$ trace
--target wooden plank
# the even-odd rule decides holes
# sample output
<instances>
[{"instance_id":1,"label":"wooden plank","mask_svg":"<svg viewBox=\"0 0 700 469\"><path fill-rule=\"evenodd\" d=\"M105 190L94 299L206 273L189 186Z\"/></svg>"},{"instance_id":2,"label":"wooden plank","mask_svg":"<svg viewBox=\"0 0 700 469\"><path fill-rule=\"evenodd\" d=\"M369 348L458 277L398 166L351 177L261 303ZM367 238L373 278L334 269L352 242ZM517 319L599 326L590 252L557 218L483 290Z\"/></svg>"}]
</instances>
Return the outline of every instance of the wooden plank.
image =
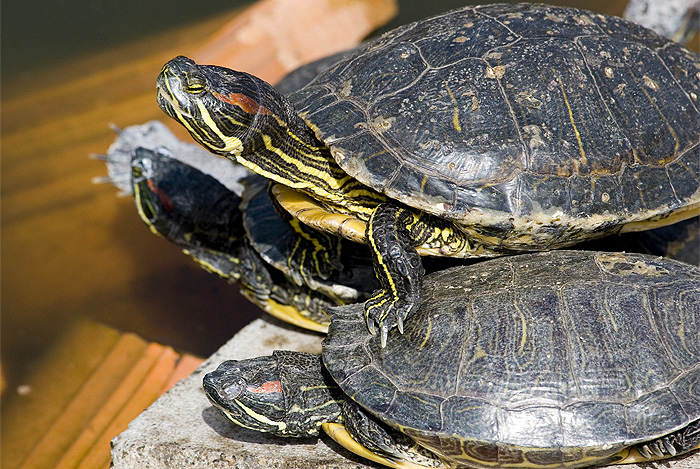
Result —
<instances>
[{"instance_id":1,"label":"wooden plank","mask_svg":"<svg viewBox=\"0 0 700 469\"><path fill-rule=\"evenodd\" d=\"M85 458L94 448L99 452L109 448L109 439L104 443L104 437L113 426L116 418L135 408L132 402L138 395L140 389L148 379L154 367L160 365L156 371L156 376L160 376L162 372L160 362L166 360L165 366L174 364L174 352L170 349L159 344L150 343L136 362L122 378L112 394L101 406L89 423L75 439L55 467L75 468L79 466ZM132 418L140 413L148 404L141 406L143 401L139 400ZM113 434L118 434L123 428ZM101 467L99 464L92 467ZM155 396L149 403L154 401Z\"/></svg>"},{"instance_id":2,"label":"wooden plank","mask_svg":"<svg viewBox=\"0 0 700 469\"><path fill-rule=\"evenodd\" d=\"M87 320L81 319L74 323L36 366L23 385L27 392L23 394L10 394L3 404L2 427L2 450L0 465L4 468L19 467L41 440L45 432L60 420L62 412L67 408L86 382L95 372L103 361L113 350L119 339L119 332Z\"/></svg>"},{"instance_id":3,"label":"wooden plank","mask_svg":"<svg viewBox=\"0 0 700 469\"><path fill-rule=\"evenodd\" d=\"M251 73L271 83L275 83L287 73L303 64L355 46L371 32L391 19L397 12L396 0L380 0L343 2L323 0L261 0L222 28L202 47L191 56L196 62L220 65Z\"/></svg>"},{"instance_id":4,"label":"wooden plank","mask_svg":"<svg viewBox=\"0 0 700 469\"><path fill-rule=\"evenodd\" d=\"M157 356L150 369L138 386L130 395L124 406L114 415L109 423L90 446L88 451L78 464L71 463L66 465L64 461L58 467L69 469L74 467L86 469L102 467L108 467L111 457L109 449L111 440L128 427L128 423L139 415L161 395L163 386L169 379L176 366L179 356L172 348L159 346Z\"/></svg>"},{"instance_id":5,"label":"wooden plank","mask_svg":"<svg viewBox=\"0 0 700 469\"><path fill-rule=\"evenodd\" d=\"M177 353L172 348L155 343L148 344L134 334L121 334L115 330L82 318L75 323L39 363L33 375L28 378L24 387L29 391L24 395L12 395L3 406L3 438L2 467L28 469L52 467L66 467L105 468L109 466L110 454L109 441L125 429L130 421L135 418L174 383L186 377L202 362L201 358Z\"/></svg>"},{"instance_id":6,"label":"wooden plank","mask_svg":"<svg viewBox=\"0 0 700 469\"><path fill-rule=\"evenodd\" d=\"M120 382L134 365L146 348L146 342L133 334L123 334L106 357L102 361L96 370L85 380L80 389L63 409L61 414L43 433L43 437L37 443L22 465L23 468L32 468L53 467L71 445L118 386ZM46 390L49 395L53 395L61 383L55 383L51 388ZM47 402L47 407L53 404Z\"/></svg>"}]
</instances>

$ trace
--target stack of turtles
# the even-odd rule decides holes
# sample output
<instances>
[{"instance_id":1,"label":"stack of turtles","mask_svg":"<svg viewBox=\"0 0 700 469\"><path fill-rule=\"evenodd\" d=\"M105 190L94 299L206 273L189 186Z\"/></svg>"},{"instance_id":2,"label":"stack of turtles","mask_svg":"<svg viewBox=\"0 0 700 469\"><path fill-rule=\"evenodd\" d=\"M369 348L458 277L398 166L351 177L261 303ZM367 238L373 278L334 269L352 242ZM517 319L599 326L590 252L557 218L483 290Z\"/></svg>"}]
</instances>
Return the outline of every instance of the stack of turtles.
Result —
<instances>
[{"instance_id":1,"label":"stack of turtles","mask_svg":"<svg viewBox=\"0 0 700 469\"><path fill-rule=\"evenodd\" d=\"M674 223L700 214L700 128L688 124L698 121L699 72L698 55L642 27L617 18L574 9L520 4L465 8L396 29L346 55L304 87L285 98L270 85L250 75L216 66L199 65L182 56L165 64L157 81L159 105L167 114L184 125L196 141L212 152L229 158L276 183L272 190L281 206L304 224L369 245L381 290L364 304L368 327L379 328L383 342L394 325L401 331L403 322L421 298L423 270L420 255L483 257L565 247L586 240Z\"/></svg>"},{"instance_id":2,"label":"stack of turtles","mask_svg":"<svg viewBox=\"0 0 700 469\"><path fill-rule=\"evenodd\" d=\"M576 251L523 254L528 251L547 251L614 234L646 230L691 219L700 213L700 133L699 122L700 62L698 55L642 27L614 17L568 8L526 4L467 7L402 27L325 63L315 78L286 96L251 75L178 57L165 64L158 78L158 104L204 147L249 169L243 193L226 204L227 217L210 200L189 215L208 213L227 242L200 251L181 245L212 270L238 279L262 305L272 297L300 311L310 310L290 297L323 298L318 311L331 304L361 301L374 290L370 277L381 287L366 302L331 311L331 330L322 358L286 353L247 362L228 362L204 380L207 394L223 414L239 425L287 436L313 434L322 426L360 454L394 467L566 467L670 457L700 446L700 348L700 269L688 264L643 256ZM145 209L174 198L152 180L159 172L139 163L146 151L132 152L134 195L150 192L148 204L136 203L144 221L154 228ZM423 255L462 259L507 256L433 274L424 282ZM649 330L650 348L631 332L640 326ZM196 188L186 198L193 207L205 199ZM283 227L289 237L264 237L272 227ZM158 161L158 151L149 150L148 162ZM226 272L211 260L226 261ZM185 191L184 179L172 190Z\"/></svg>"}]
</instances>

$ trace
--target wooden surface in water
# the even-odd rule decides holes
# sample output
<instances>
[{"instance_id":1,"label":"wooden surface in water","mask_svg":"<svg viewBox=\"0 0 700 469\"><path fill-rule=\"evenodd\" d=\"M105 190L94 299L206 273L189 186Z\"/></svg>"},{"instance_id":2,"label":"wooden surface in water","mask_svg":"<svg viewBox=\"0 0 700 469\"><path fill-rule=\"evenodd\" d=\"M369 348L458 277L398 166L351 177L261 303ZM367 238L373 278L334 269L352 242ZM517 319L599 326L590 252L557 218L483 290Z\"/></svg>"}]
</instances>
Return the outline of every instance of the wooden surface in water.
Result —
<instances>
[{"instance_id":1,"label":"wooden surface in water","mask_svg":"<svg viewBox=\"0 0 700 469\"><path fill-rule=\"evenodd\" d=\"M3 83L2 120L2 360L11 387L15 377L25 372L25 366L74 318L83 316L204 357L260 312L237 293L238 289L203 271L173 246L152 235L138 217L130 198L117 199L114 186L91 184L91 177L107 175L104 163L88 159L91 153L104 153L116 136L109 126L110 122L123 127L156 119L167 120L155 103L155 78L163 63L176 55L191 52L232 16L227 16L183 30L110 51L69 64L20 83ZM185 139L184 133L173 125L172 129Z\"/></svg>"}]
</instances>

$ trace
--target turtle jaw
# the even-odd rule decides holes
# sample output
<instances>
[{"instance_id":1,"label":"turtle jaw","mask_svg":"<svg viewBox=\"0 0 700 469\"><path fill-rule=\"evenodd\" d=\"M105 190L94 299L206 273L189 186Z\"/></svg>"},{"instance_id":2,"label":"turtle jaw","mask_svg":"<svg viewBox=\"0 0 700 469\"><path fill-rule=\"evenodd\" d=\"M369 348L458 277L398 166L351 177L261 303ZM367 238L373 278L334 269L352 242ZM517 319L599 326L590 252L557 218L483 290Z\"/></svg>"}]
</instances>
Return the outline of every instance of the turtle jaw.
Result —
<instances>
[{"instance_id":1,"label":"turtle jaw","mask_svg":"<svg viewBox=\"0 0 700 469\"><path fill-rule=\"evenodd\" d=\"M172 118L177 119L181 116L190 119L194 118L195 101L193 97L206 93L206 79L199 71L195 63L186 57L178 56L164 65L156 81L157 101L162 110Z\"/></svg>"},{"instance_id":2,"label":"turtle jaw","mask_svg":"<svg viewBox=\"0 0 700 469\"><path fill-rule=\"evenodd\" d=\"M186 118L191 119L193 118L192 114L187 111L175 101L172 94L168 94L165 90L167 86L159 80L156 87L157 96L156 96L159 107L170 117L174 119L178 119L178 114L179 114Z\"/></svg>"}]
</instances>

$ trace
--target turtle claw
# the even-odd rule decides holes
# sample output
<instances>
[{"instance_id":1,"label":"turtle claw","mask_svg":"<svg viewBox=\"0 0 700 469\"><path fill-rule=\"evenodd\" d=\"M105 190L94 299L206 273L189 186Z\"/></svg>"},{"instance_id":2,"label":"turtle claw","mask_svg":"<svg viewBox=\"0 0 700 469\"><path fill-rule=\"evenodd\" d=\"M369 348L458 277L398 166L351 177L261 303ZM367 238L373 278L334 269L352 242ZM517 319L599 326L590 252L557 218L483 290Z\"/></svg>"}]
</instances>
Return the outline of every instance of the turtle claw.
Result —
<instances>
[{"instance_id":1,"label":"turtle claw","mask_svg":"<svg viewBox=\"0 0 700 469\"><path fill-rule=\"evenodd\" d=\"M404 331L404 321L408 316L414 306L414 303L410 303L406 302L406 303L403 307L399 308L396 314L396 323L398 330L402 335Z\"/></svg>"},{"instance_id":2,"label":"turtle claw","mask_svg":"<svg viewBox=\"0 0 700 469\"><path fill-rule=\"evenodd\" d=\"M382 324L380 328L380 338L381 348L385 348L387 340L389 328L386 324Z\"/></svg>"},{"instance_id":3,"label":"turtle claw","mask_svg":"<svg viewBox=\"0 0 700 469\"><path fill-rule=\"evenodd\" d=\"M382 292L369 299L365 304L365 317L368 329L372 335L376 335L377 328L379 328L382 349L386 345L386 341L389 331L395 326L402 335L404 331L404 322L414 305L410 303L394 298L387 299L387 295Z\"/></svg>"},{"instance_id":4,"label":"turtle claw","mask_svg":"<svg viewBox=\"0 0 700 469\"><path fill-rule=\"evenodd\" d=\"M377 331L375 325L373 321L368 319L366 322L369 333L374 336L374 334L375 336Z\"/></svg>"},{"instance_id":5,"label":"turtle claw","mask_svg":"<svg viewBox=\"0 0 700 469\"><path fill-rule=\"evenodd\" d=\"M670 456L676 456L677 452L674 446L670 442L668 437L666 437L661 440L667 452Z\"/></svg>"}]
</instances>

